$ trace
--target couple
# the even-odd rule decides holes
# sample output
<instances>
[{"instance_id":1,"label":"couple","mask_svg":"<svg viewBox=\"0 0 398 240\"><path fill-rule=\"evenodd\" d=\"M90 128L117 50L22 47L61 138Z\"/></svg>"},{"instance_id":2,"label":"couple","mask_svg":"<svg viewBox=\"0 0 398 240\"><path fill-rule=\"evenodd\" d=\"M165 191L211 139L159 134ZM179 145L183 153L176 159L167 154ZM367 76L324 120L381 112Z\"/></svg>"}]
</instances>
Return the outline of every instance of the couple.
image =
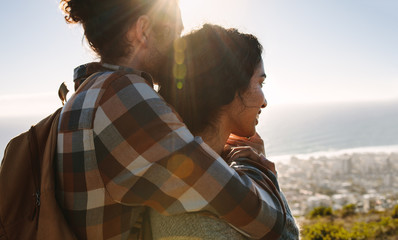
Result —
<instances>
[{"instance_id":1,"label":"couple","mask_svg":"<svg viewBox=\"0 0 398 240\"><path fill-rule=\"evenodd\" d=\"M83 24L85 36L93 50L100 56L102 62L88 64L75 69L76 92L64 106L59 123L56 169L57 199L67 220L78 239L218 239L227 238L298 239L298 231L283 195L279 189L274 165L263 157L261 139L229 138L228 143L236 148L223 149L231 132L244 138L254 135L258 114L266 104L261 88L265 76L261 57L262 47L254 36L212 25L206 25L201 29L177 40L183 28L177 1L167 0L61 0L67 22ZM152 89L153 81L160 85L159 94Z\"/></svg>"}]
</instances>

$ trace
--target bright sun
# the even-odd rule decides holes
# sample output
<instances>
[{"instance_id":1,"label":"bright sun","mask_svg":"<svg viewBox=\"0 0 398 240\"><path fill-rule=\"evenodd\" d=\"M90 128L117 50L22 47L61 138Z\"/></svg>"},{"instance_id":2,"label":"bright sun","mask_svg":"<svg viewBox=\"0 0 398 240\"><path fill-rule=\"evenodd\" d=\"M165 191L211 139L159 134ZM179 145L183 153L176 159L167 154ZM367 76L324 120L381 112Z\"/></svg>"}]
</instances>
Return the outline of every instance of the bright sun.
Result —
<instances>
[{"instance_id":1,"label":"bright sun","mask_svg":"<svg viewBox=\"0 0 398 240\"><path fill-rule=\"evenodd\" d=\"M245 1L241 0L180 0L180 5L182 17L184 24L185 29L184 31L185 33L189 32L194 29L198 28L205 23L209 23L218 24L227 27L232 27L232 23L231 20L241 17L243 15L241 10L248 4Z\"/></svg>"}]
</instances>

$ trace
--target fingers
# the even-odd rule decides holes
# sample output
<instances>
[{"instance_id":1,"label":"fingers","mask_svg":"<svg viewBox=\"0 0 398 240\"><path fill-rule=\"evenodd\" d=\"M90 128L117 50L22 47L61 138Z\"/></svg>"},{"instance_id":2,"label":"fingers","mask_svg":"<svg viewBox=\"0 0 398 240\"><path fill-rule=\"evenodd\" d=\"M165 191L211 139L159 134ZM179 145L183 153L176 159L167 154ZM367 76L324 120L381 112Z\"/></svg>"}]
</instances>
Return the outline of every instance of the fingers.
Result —
<instances>
[{"instance_id":1,"label":"fingers","mask_svg":"<svg viewBox=\"0 0 398 240\"><path fill-rule=\"evenodd\" d=\"M230 134L229 138L227 139L227 143L233 145L238 145L243 143L245 145L252 143L260 144L263 145L264 143L260 136L259 136L257 132L256 134L249 138L243 137L238 136L233 134Z\"/></svg>"},{"instance_id":2,"label":"fingers","mask_svg":"<svg viewBox=\"0 0 398 240\"><path fill-rule=\"evenodd\" d=\"M248 158L255 161L259 163L272 172L276 175L277 173L274 163L268 160L265 155L264 147L264 143L260 135L256 132L253 136L249 138L237 136L238 135L230 134L226 144L230 146L228 150L229 152L225 158L230 162L234 161L239 158Z\"/></svg>"},{"instance_id":3,"label":"fingers","mask_svg":"<svg viewBox=\"0 0 398 240\"><path fill-rule=\"evenodd\" d=\"M252 160L255 161L263 166L268 169L276 175L277 173L275 166L275 164L267 159L263 154L259 154L252 148L248 146L242 146L238 147L233 147L229 153L226 158L229 163L234 161L238 159L239 158L247 158Z\"/></svg>"},{"instance_id":4,"label":"fingers","mask_svg":"<svg viewBox=\"0 0 398 240\"><path fill-rule=\"evenodd\" d=\"M236 160L236 159L244 157L247 158L251 159L255 161L260 161L260 155L255 152L251 147L247 146L244 146L240 147L236 147L229 153L227 157L231 162Z\"/></svg>"},{"instance_id":5,"label":"fingers","mask_svg":"<svg viewBox=\"0 0 398 240\"><path fill-rule=\"evenodd\" d=\"M257 142L255 141L251 141L245 140L247 141L239 140L227 140L227 144L228 144L232 146L257 146L255 147L259 146L263 146L263 144L264 144L262 140Z\"/></svg>"},{"instance_id":6,"label":"fingers","mask_svg":"<svg viewBox=\"0 0 398 240\"><path fill-rule=\"evenodd\" d=\"M228 158L228 159L232 157L232 155L240 151L245 150L248 148L251 148L248 146L240 146L236 147L231 147L230 151L229 152L226 157Z\"/></svg>"},{"instance_id":7,"label":"fingers","mask_svg":"<svg viewBox=\"0 0 398 240\"><path fill-rule=\"evenodd\" d=\"M227 142L228 144L233 145L239 146L244 145L255 144L259 145L263 145L264 143L262 139L257 139L243 140L239 139L235 140L231 139L228 139Z\"/></svg>"},{"instance_id":8,"label":"fingers","mask_svg":"<svg viewBox=\"0 0 398 240\"><path fill-rule=\"evenodd\" d=\"M232 150L232 146L228 144L225 144L224 147L223 151L226 152L228 152Z\"/></svg>"},{"instance_id":9,"label":"fingers","mask_svg":"<svg viewBox=\"0 0 398 240\"><path fill-rule=\"evenodd\" d=\"M228 139L227 141L227 145L228 143L229 145L237 147L238 146L247 146L251 143L249 141L237 140L232 140Z\"/></svg>"},{"instance_id":10,"label":"fingers","mask_svg":"<svg viewBox=\"0 0 398 240\"><path fill-rule=\"evenodd\" d=\"M254 135L251 137L250 138L238 136L234 134L230 134L228 140L226 141L232 141L230 142L239 141L248 142L246 141L252 142L256 142L261 143L259 142L263 143L263 141L258 133L256 131L255 135Z\"/></svg>"},{"instance_id":11,"label":"fingers","mask_svg":"<svg viewBox=\"0 0 398 240\"><path fill-rule=\"evenodd\" d=\"M242 137L231 133L229 136L229 139L234 140L241 140L248 139L246 137Z\"/></svg>"},{"instance_id":12,"label":"fingers","mask_svg":"<svg viewBox=\"0 0 398 240\"><path fill-rule=\"evenodd\" d=\"M265 154L264 145L262 141L257 143L258 142L245 141L238 140L234 141L227 141L227 145L228 144L232 147L240 147L247 146L252 148L257 151L257 153L266 155Z\"/></svg>"},{"instance_id":13,"label":"fingers","mask_svg":"<svg viewBox=\"0 0 398 240\"><path fill-rule=\"evenodd\" d=\"M256 150L257 152L258 153L266 155L265 154L264 143L263 141L257 132L250 138L243 137L232 134L230 134L229 138L228 138L226 143L232 147L249 146Z\"/></svg>"},{"instance_id":14,"label":"fingers","mask_svg":"<svg viewBox=\"0 0 398 240\"><path fill-rule=\"evenodd\" d=\"M227 160L229 159L227 157L228 155L232 150L232 146L228 144L225 144L224 147L222 154L221 152L221 157L228 162Z\"/></svg>"},{"instance_id":15,"label":"fingers","mask_svg":"<svg viewBox=\"0 0 398 240\"><path fill-rule=\"evenodd\" d=\"M251 147L255 152L256 150L256 153L265 155L265 153L264 149L262 145L256 144L250 143L252 144L245 144L231 145L233 148L238 147Z\"/></svg>"}]
</instances>

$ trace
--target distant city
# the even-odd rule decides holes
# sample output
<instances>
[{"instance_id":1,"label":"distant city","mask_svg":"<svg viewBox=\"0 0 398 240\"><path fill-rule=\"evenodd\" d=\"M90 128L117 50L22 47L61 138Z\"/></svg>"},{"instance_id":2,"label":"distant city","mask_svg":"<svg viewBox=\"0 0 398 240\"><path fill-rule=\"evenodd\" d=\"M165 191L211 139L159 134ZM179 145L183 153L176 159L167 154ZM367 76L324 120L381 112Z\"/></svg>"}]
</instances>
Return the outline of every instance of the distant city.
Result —
<instances>
[{"instance_id":1,"label":"distant city","mask_svg":"<svg viewBox=\"0 0 398 240\"><path fill-rule=\"evenodd\" d=\"M314 208L319 206L332 207L333 210L338 210L349 204L355 204L357 212L368 212L372 210L382 211L393 208L394 205L398 204L398 179L397 175L398 165L398 153L352 153L333 157L312 157L308 159L301 159L293 156L289 161L277 163L277 167L279 182L282 190L288 199L290 208L295 216L301 216L306 214Z\"/></svg>"}]
</instances>

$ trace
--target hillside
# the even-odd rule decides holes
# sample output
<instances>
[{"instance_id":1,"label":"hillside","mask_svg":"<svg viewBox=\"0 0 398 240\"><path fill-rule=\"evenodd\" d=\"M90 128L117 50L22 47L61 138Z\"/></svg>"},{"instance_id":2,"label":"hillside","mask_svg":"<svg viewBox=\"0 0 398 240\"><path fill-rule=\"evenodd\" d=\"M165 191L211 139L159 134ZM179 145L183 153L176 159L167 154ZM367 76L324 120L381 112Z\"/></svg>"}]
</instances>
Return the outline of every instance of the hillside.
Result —
<instances>
[{"instance_id":1,"label":"hillside","mask_svg":"<svg viewBox=\"0 0 398 240\"><path fill-rule=\"evenodd\" d=\"M382 212L372 211L368 213L355 213L355 205L346 205L342 210L333 212L330 207L322 207L314 208L308 215L297 219L300 225L303 240L362 240L366 239L373 240L379 239L390 240L398 240L398 204L393 209Z\"/></svg>"}]
</instances>

